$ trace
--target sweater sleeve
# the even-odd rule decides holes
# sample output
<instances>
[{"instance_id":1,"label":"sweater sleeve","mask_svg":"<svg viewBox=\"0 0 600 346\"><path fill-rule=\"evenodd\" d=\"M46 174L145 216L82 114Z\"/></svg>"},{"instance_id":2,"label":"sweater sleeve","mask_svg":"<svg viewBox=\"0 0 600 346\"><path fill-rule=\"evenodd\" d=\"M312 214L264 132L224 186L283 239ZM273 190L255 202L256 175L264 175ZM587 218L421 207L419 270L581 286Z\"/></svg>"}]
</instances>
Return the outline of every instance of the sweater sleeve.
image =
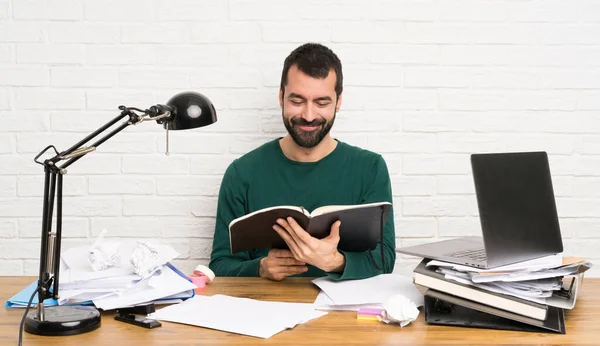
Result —
<instances>
[{"instance_id":1,"label":"sweater sleeve","mask_svg":"<svg viewBox=\"0 0 600 346\"><path fill-rule=\"evenodd\" d=\"M382 267L381 242L374 250L362 252L354 252L340 251L345 257L345 266L342 273L328 273L328 276L335 280L356 279L368 278L383 273L391 273L394 267L396 258L395 245L394 213L392 209L385 224L383 234L383 265ZM392 195L390 178L385 160L378 154L371 171L366 173L369 177L362 199L361 204L373 203L386 201L392 203Z\"/></svg>"},{"instance_id":2,"label":"sweater sleeve","mask_svg":"<svg viewBox=\"0 0 600 346\"><path fill-rule=\"evenodd\" d=\"M246 204L245 197L246 196L244 184L236 169L235 160L227 169L221 183L218 200L215 230L209 268L214 272L216 276L258 276L260 258L253 259L249 251L231 254L228 225L235 218L245 215Z\"/></svg>"}]
</instances>

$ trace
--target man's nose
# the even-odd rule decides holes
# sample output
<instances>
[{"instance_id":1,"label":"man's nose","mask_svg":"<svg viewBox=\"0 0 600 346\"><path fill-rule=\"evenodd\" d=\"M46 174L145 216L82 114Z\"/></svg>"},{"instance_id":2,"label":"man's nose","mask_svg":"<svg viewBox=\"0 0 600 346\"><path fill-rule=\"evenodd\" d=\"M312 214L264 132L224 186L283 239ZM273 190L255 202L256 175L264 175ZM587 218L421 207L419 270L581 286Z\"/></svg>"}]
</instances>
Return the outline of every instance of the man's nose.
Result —
<instances>
[{"instance_id":1,"label":"man's nose","mask_svg":"<svg viewBox=\"0 0 600 346\"><path fill-rule=\"evenodd\" d=\"M307 104L303 112L302 117L302 118L308 122L312 122L315 118L316 120L316 113L312 106L309 104Z\"/></svg>"}]
</instances>

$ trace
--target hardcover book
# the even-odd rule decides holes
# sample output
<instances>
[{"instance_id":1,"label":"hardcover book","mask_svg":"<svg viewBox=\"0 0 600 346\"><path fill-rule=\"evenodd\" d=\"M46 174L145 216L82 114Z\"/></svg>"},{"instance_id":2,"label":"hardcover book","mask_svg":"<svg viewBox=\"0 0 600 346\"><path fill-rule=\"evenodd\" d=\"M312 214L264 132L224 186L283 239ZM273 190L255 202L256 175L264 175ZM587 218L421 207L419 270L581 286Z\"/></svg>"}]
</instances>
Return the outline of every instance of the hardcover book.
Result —
<instances>
[{"instance_id":1,"label":"hardcover book","mask_svg":"<svg viewBox=\"0 0 600 346\"><path fill-rule=\"evenodd\" d=\"M392 204L388 202L379 202L370 204L350 205L340 205L322 206L309 213L305 208L296 206L277 206L258 210L233 220L229 225L230 244L232 253L263 248L272 248L287 249L285 242L273 228L279 218L293 217L298 224L313 237L320 239L327 237L330 233L331 227L337 220L341 220L339 250L358 252L374 249L382 239L383 228L392 208Z\"/></svg>"}]
</instances>

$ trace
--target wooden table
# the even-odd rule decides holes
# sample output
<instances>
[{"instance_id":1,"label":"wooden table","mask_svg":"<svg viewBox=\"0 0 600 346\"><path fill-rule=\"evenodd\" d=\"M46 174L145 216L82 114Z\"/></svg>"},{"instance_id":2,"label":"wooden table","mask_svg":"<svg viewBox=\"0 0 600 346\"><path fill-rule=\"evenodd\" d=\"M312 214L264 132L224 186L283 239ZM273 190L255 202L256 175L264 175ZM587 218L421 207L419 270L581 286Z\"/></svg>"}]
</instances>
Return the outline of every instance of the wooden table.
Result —
<instances>
[{"instance_id":1,"label":"wooden table","mask_svg":"<svg viewBox=\"0 0 600 346\"><path fill-rule=\"evenodd\" d=\"M146 346L159 345L250 345L260 344L281 345L349 345L448 344L460 345L469 344L542 344L546 345L583 344L600 345L600 279L586 279L581 289L575 309L566 312L567 335L563 335L438 326L426 325L422 312L416 321L403 328L374 321L357 320L355 312L337 311L282 332L268 339L263 339L197 327L164 322L162 327L150 330L114 320L114 313L102 313L102 327L90 333L64 337L44 337L24 333L23 345L113 345L117 346L140 345ZM302 278L287 279L282 282L274 282L258 278L217 278L214 284L196 293L208 295L220 294L264 300L292 302L313 302L319 290L308 279ZM0 309L0 345L17 345L18 329L24 309ZM31 277L0 277L0 296L3 302L35 279Z\"/></svg>"}]
</instances>

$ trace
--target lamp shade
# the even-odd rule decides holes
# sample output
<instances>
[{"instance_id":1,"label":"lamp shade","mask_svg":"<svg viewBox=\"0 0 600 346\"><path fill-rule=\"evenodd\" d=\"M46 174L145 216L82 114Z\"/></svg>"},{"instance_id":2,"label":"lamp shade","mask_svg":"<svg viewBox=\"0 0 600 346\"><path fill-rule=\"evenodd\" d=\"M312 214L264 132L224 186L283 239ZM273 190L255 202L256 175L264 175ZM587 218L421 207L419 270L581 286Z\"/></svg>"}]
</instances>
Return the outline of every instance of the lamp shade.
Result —
<instances>
[{"instance_id":1,"label":"lamp shade","mask_svg":"<svg viewBox=\"0 0 600 346\"><path fill-rule=\"evenodd\" d=\"M171 120L164 122L163 126L171 130L183 130L206 126L215 123L217 120L216 111L211 101L205 96L196 92L183 92L172 97L167 103L173 110L172 114L173 118Z\"/></svg>"}]
</instances>

